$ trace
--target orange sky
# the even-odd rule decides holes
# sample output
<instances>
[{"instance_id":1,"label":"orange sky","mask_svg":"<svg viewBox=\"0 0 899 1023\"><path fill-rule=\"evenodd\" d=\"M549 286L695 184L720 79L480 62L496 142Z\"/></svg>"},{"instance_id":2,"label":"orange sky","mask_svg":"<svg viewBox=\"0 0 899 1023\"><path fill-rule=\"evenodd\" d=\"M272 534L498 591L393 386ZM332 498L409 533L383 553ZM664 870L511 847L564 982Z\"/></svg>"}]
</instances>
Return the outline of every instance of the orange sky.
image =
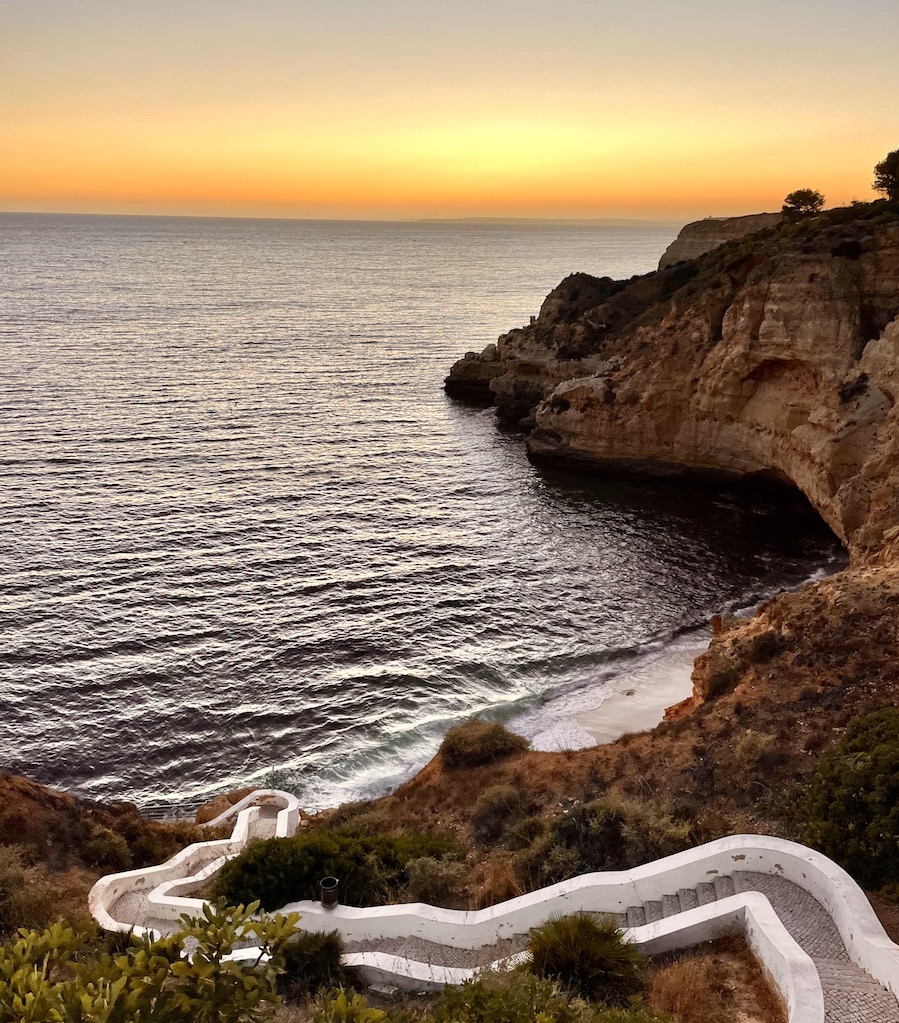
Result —
<instances>
[{"instance_id":1,"label":"orange sky","mask_svg":"<svg viewBox=\"0 0 899 1023\"><path fill-rule=\"evenodd\" d=\"M895 0L735 3L724 0L632 0L628 5L597 0L454 0L330 0L329 7L301 0L153 0L152 4L106 0L2 0L0 15L0 209L315 217L508 216L691 218L778 208L786 192L799 187L818 187L832 205L871 197L872 165L899 144L899 92L892 81L899 16Z\"/></svg>"}]
</instances>

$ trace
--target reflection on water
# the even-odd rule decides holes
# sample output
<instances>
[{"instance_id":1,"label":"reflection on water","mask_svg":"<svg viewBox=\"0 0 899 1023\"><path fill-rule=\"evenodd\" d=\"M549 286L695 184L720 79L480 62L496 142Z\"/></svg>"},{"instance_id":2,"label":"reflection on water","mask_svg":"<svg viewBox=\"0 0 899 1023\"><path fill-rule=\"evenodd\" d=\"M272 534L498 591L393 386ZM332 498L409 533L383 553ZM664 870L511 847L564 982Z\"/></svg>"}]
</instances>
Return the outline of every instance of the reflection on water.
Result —
<instances>
[{"instance_id":1,"label":"reflection on water","mask_svg":"<svg viewBox=\"0 0 899 1023\"><path fill-rule=\"evenodd\" d=\"M199 792L287 768L308 807L326 804L402 773L429 756L446 726L474 712L508 715L555 687L587 684L617 656L749 595L800 579L836 553L834 540L807 511L765 501L757 506L711 492L623 483L538 469L527 461L520 437L498 431L490 410L472 410L447 400L440 386L451 361L535 312L548 288L574 267L621 276L650 269L670 238L654 231L594 231L111 218L1 217L0 254L3 415L0 419L0 696L0 762L5 768L96 795L142 799Z\"/></svg>"}]
</instances>

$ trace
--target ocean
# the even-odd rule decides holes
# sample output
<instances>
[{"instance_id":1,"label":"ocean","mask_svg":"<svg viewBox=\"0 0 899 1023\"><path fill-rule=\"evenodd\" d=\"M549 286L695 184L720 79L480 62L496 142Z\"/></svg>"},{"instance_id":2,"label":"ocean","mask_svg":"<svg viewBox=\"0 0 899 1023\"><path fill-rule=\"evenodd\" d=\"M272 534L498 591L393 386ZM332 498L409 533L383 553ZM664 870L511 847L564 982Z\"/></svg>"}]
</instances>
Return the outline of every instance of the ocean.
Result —
<instances>
[{"instance_id":1,"label":"ocean","mask_svg":"<svg viewBox=\"0 0 899 1023\"><path fill-rule=\"evenodd\" d=\"M583 705L626 664L681 640L718 610L743 606L840 563L840 546L802 501L609 479L531 465L521 436L499 429L491 410L462 405L444 395L441 384L452 362L536 314L546 293L571 271L625 277L652 270L677 229L636 224L604 227L467 223L379 223L5 214L0 226L0 768L99 799L186 800L240 784L272 782L294 789L309 810L385 791L431 758L446 728L476 713L513 723Z\"/></svg>"}]
</instances>

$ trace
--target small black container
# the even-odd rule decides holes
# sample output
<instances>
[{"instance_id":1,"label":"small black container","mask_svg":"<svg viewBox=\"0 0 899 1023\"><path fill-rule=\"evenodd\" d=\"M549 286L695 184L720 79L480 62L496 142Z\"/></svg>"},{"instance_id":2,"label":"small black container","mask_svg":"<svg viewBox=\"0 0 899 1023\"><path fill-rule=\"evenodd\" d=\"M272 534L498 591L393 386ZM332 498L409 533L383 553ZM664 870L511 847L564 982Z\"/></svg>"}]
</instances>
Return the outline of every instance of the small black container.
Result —
<instances>
[{"instance_id":1,"label":"small black container","mask_svg":"<svg viewBox=\"0 0 899 1023\"><path fill-rule=\"evenodd\" d=\"M335 907L339 901L339 879L335 877L325 877L320 882L320 898L322 907L327 909Z\"/></svg>"}]
</instances>

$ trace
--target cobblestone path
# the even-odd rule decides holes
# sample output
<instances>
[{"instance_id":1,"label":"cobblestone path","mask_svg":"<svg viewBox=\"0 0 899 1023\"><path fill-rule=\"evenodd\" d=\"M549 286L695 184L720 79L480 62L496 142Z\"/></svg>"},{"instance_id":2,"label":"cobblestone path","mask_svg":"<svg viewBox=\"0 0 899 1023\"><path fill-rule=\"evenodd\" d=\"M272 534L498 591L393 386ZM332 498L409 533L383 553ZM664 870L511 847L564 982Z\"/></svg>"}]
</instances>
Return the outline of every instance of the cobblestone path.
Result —
<instances>
[{"instance_id":1,"label":"cobblestone path","mask_svg":"<svg viewBox=\"0 0 899 1023\"><path fill-rule=\"evenodd\" d=\"M820 903L804 889L783 878L765 873L738 871L731 876L717 876L713 884L707 882L628 909L626 914L611 915L618 926L640 926L737 893L758 892L766 896L787 930L812 959L820 977L825 1002L825 1023L899 1023L899 1004L894 996L851 960L832 919ZM522 952L527 946L527 934L519 934L479 949L463 949L413 937L346 942L346 953L374 951L390 954L436 967L477 968ZM111 909L114 919L150 927L161 933L170 933L177 928L177 923L149 918L148 890L134 889L121 896ZM267 837L274 832L275 814L264 813L253 825L254 836Z\"/></svg>"},{"instance_id":2,"label":"cobblestone path","mask_svg":"<svg viewBox=\"0 0 899 1023\"><path fill-rule=\"evenodd\" d=\"M733 873L734 889L739 892L758 891L765 895L788 931L814 962L820 976L824 997L826 1023L899 1023L899 1004L894 996L879 984L866 972L851 961L833 920L817 900L802 888L782 878L768 874L745 871Z\"/></svg>"}]
</instances>

